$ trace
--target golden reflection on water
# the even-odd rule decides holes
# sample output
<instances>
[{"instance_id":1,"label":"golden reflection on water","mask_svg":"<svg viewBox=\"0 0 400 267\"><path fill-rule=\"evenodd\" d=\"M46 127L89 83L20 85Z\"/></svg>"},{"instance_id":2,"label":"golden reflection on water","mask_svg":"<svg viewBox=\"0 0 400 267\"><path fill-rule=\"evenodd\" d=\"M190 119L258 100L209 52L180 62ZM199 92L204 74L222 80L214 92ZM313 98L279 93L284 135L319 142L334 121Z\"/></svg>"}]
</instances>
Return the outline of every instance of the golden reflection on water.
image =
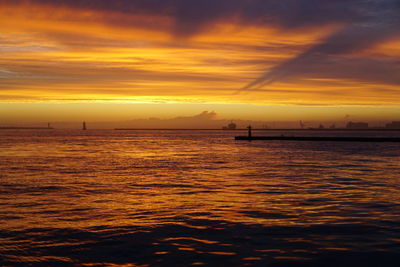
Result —
<instances>
[{"instance_id":1,"label":"golden reflection on water","mask_svg":"<svg viewBox=\"0 0 400 267\"><path fill-rule=\"evenodd\" d=\"M324 251L348 251L350 245L346 243L331 243L341 235L322 236L318 227L339 225L346 231L348 225L362 225L373 220L377 225L381 221L399 221L400 197L398 183L400 170L398 148L390 144L369 145L361 144L323 144L287 142L234 142L231 133L221 132L196 132L191 134L174 132L122 132L106 131L72 132L54 131L31 134L20 132L4 136L0 143L3 150L1 170L0 221L2 229L17 231L36 228L43 229L90 229L91 233L106 235L110 229L120 229L128 234L148 234L153 246L157 248L151 254L161 256L172 255L178 251L226 257L240 257L236 247L247 238L240 235L240 231L250 231L252 239L265 240L258 233L281 227L288 230L281 233L279 240L288 244L306 244L323 247ZM256 262L268 257L281 260L307 260L309 256L298 256L311 252L311 248L266 248L253 249L258 254L241 257L243 261ZM172 226L176 229L184 229L188 233L153 237L155 230ZM301 233L315 228L317 239L312 238L313 233ZM399 237L391 236L385 239L393 243ZM82 242L74 241L76 245L83 245L93 241ZM11 247L14 243L9 239L3 239ZM204 261L192 261L193 265L200 265ZM198 234L211 230L216 232L203 235ZM239 235L236 239L228 239L230 235ZM31 260L20 258L22 262Z\"/></svg>"},{"instance_id":2,"label":"golden reflection on water","mask_svg":"<svg viewBox=\"0 0 400 267\"><path fill-rule=\"evenodd\" d=\"M7 173L6 180L21 187L18 198L7 198L11 202L4 211L12 215L17 207L19 215L24 214L31 219L13 221L11 225L21 227L25 223L64 227L74 225L81 227L97 225L99 221L108 225L142 225L166 223L176 221L175 216L194 216L198 218L222 218L231 222L254 223L267 225L314 224L340 220L344 213L349 218L354 200L359 204L374 202L391 202L400 200L397 192L382 185L382 181L376 180L380 174L388 178L393 174L384 171L388 160L375 160L366 172L361 165L346 168L348 160L365 160L364 156L353 159L350 154L338 161L338 155L313 150L314 155L306 155L307 151L281 144L272 146L235 143L228 139L215 139L211 144L207 138L195 136L169 135L154 136L148 133L145 137L129 133L127 137L122 134L107 133L111 135L38 137L26 139L21 138L15 143L9 143L5 154L14 166ZM353 218L371 212L358 209ZM398 179L386 179L385 183L394 184ZM43 155L38 155L37 151L43 151ZM251 210L252 214L242 213Z\"/></svg>"}]
</instances>

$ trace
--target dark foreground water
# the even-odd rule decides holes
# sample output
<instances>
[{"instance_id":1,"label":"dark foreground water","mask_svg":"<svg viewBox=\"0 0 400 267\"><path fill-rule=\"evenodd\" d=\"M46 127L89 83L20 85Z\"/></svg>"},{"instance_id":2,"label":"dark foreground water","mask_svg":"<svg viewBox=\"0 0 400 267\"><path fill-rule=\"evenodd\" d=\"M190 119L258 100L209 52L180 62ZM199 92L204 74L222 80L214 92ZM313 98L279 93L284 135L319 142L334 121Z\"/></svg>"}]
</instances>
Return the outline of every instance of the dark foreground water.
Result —
<instances>
[{"instance_id":1,"label":"dark foreground water","mask_svg":"<svg viewBox=\"0 0 400 267\"><path fill-rule=\"evenodd\" d=\"M298 142L292 141L234 141L233 136L239 132L205 131L81 131L47 130L41 131L8 131L0 131L0 265L9 266L21 265L56 266L68 265L107 266L189 266L193 265L236 266L400 266L400 143L387 143ZM322 133L326 135L347 135L356 133ZM359 133L367 136L377 133Z\"/></svg>"}]
</instances>

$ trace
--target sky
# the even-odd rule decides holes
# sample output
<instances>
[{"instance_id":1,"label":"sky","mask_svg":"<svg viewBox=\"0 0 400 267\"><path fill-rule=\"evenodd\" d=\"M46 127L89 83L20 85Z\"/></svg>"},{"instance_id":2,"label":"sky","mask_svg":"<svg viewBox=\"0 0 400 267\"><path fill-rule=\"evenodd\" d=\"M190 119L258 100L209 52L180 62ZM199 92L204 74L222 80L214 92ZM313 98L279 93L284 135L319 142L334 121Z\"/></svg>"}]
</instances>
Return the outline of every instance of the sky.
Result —
<instances>
[{"instance_id":1,"label":"sky","mask_svg":"<svg viewBox=\"0 0 400 267\"><path fill-rule=\"evenodd\" d=\"M99 121L114 121L154 117L165 118L188 116L215 111L219 118L259 120L340 120L351 117L358 120L400 121L400 0L113 0L0 0L0 124L23 122L88 120Z\"/></svg>"}]
</instances>

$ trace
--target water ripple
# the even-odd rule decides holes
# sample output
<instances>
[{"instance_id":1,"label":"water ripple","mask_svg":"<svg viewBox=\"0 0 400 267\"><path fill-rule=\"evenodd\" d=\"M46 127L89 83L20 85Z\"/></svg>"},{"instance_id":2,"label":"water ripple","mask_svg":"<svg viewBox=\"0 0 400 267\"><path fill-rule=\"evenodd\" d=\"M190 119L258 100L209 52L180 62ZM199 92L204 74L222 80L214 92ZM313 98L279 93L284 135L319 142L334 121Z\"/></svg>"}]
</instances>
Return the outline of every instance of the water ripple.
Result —
<instances>
[{"instance_id":1,"label":"water ripple","mask_svg":"<svg viewBox=\"0 0 400 267\"><path fill-rule=\"evenodd\" d=\"M130 264L137 266L183 266L198 265L229 266L395 266L400 260L400 153L397 144L384 143L380 144L289 142L235 142L231 132L205 131L186 132L160 131L119 132L115 131L6 131L0 132L0 147L5 148L0 156L0 266L45 266L108 266Z\"/></svg>"}]
</instances>

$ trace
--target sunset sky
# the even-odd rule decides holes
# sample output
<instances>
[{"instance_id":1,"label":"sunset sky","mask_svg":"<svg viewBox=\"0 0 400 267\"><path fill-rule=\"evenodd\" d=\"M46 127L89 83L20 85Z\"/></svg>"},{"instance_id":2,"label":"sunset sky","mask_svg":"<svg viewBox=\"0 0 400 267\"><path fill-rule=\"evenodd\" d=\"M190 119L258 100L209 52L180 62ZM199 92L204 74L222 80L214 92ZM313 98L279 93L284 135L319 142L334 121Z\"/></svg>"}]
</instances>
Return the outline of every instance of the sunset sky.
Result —
<instances>
[{"instance_id":1,"label":"sunset sky","mask_svg":"<svg viewBox=\"0 0 400 267\"><path fill-rule=\"evenodd\" d=\"M108 0L0 0L0 123L76 120L113 121L153 117L167 118L177 116L191 116L206 110L215 111L220 118L259 120L340 120L346 116L366 120L400 120L400 0Z\"/></svg>"}]
</instances>

